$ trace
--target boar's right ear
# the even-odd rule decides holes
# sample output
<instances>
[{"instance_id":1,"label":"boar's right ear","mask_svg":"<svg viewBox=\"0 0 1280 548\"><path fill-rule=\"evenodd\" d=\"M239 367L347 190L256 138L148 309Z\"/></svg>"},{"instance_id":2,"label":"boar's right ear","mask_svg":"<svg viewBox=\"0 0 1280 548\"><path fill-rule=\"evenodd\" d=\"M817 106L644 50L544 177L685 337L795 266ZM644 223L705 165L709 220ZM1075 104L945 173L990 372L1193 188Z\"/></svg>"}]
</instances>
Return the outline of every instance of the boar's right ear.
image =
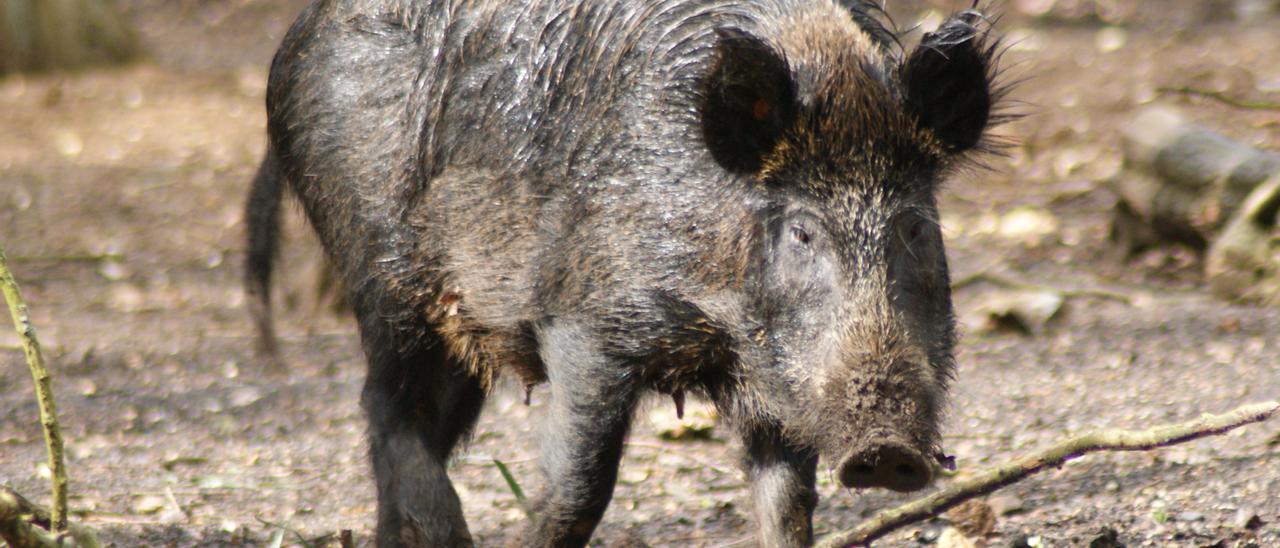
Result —
<instances>
[{"instance_id":1,"label":"boar's right ear","mask_svg":"<svg viewBox=\"0 0 1280 548\"><path fill-rule=\"evenodd\" d=\"M739 173L754 173L760 170L764 157L774 149L783 132L794 120L797 112L795 88L787 62L775 49L756 37L737 29L719 29L715 51L714 64L706 79L701 112L703 136L709 150L716 161L727 170Z\"/></svg>"},{"instance_id":2,"label":"boar's right ear","mask_svg":"<svg viewBox=\"0 0 1280 548\"><path fill-rule=\"evenodd\" d=\"M901 66L900 76L905 92L907 105L923 126L931 129L949 153L958 153L978 146L990 121L993 104L1001 93L993 87L996 48L987 45L986 34L978 29L983 16L971 10L956 15L933 32L924 35L920 43Z\"/></svg>"}]
</instances>

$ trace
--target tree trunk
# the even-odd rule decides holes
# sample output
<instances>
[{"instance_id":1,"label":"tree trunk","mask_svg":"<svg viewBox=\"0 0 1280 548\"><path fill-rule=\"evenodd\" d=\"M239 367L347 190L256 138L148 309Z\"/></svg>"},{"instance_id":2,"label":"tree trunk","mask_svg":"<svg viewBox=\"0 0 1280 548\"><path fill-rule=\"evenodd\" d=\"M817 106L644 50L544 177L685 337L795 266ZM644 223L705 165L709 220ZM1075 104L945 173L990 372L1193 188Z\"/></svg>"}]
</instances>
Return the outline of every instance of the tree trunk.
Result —
<instances>
[{"instance_id":1,"label":"tree trunk","mask_svg":"<svg viewBox=\"0 0 1280 548\"><path fill-rule=\"evenodd\" d=\"M141 51L136 35L116 8L115 0L0 0L0 74L24 71L44 71L123 62L137 57Z\"/></svg>"}]
</instances>

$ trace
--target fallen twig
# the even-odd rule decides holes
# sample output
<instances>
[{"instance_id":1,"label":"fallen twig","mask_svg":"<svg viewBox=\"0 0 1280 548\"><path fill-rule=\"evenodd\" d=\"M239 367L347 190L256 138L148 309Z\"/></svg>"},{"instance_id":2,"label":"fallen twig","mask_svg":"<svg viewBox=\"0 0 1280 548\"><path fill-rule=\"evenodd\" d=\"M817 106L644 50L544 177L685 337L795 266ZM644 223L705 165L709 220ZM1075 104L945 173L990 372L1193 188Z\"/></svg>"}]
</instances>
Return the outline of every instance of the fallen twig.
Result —
<instances>
[{"instance_id":1,"label":"fallen twig","mask_svg":"<svg viewBox=\"0 0 1280 548\"><path fill-rule=\"evenodd\" d=\"M1010 289L1033 291L1045 291L1059 294L1069 298L1094 298L1117 301L1129 305L1133 305L1133 298L1128 295L1103 289L1088 289L1061 288L1049 285L1026 282L1012 279L987 271L980 271L954 280L951 285L953 291L981 282L985 282Z\"/></svg>"},{"instance_id":2,"label":"fallen twig","mask_svg":"<svg viewBox=\"0 0 1280 548\"><path fill-rule=\"evenodd\" d=\"M35 329L30 320L29 312L16 281L10 272L4 249L0 246L0 288L8 305L34 380L41 422L45 438L52 479L52 508L50 530L59 534L67 529L67 478L63 451L64 447L57 416L56 407L51 386L51 377L45 365Z\"/></svg>"},{"instance_id":3,"label":"fallen twig","mask_svg":"<svg viewBox=\"0 0 1280 548\"><path fill-rule=\"evenodd\" d=\"M1236 108L1248 110L1280 110L1280 102L1266 101L1254 101L1236 98L1220 92L1186 86L1162 87L1156 89L1161 93L1187 95L1211 99Z\"/></svg>"},{"instance_id":4,"label":"fallen twig","mask_svg":"<svg viewBox=\"0 0 1280 548\"><path fill-rule=\"evenodd\" d=\"M40 262L95 262L122 261L124 258L123 254L117 253L99 253L97 254L67 254L14 256L9 259L15 263Z\"/></svg>"},{"instance_id":5,"label":"fallen twig","mask_svg":"<svg viewBox=\"0 0 1280 548\"><path fill-rule=\"evenodd\" d=\"M1213 435L1217 435L1247 424L1263 421L1280 411L1280 402L1273 401L1243 406L1223 415L1204 415L1195 420L1138 431L1109 429L1090 432L1070 438L1046 449L979 474L969 479L958 481L930 495L881 512L853 529L829 535L818 544L816 548L831 548L867 544L899 528L937 515L967 500L990 493L1050 467L1057 467L1068 461L1092 452L1107 451L1140 451L1169 446Z\"/></svg>"}]
</instances>

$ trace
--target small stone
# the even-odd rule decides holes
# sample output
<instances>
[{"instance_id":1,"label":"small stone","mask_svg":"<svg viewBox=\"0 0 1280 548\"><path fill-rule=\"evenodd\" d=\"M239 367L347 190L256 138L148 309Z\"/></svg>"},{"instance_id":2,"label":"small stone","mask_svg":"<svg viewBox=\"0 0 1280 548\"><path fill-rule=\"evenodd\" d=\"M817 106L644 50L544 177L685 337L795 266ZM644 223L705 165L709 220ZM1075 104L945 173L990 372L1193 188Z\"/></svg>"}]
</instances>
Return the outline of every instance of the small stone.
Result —
<instances>
[{"instance_id":1,"label":"small stone","mask_svg":"<svg viewBox=\"0 0 1280 548\"><path fill-rule=\"evenodd\" d=\"M1095 40L1095 45L1098 50L1103 53L1109 53L1117 51L1123 48L1127 42L1127 34L1124 29L1117 27L1106 27L1096 33Z\"/></svg>"},{"instance_id":2,"label":"small stone","mask_svg":"<svg viewBox=\"0 0 1280 548\"><path fill-rule=\"evenodd\" d=\"M1124 548L1124 544L1120 543L1118 531L1109 527L1103 527L1095 538L1090 543L1088 548Z\"/></svg>"},{"instance_id":3,"label":"small stone","mask_svg":"<svg viewBox=\"0 0 1280 548\"><path fill-rule=\"evenodd\" d=\"M1239 528L1254 531L1258 530L1265 523L1256 513L1251 510L1245 509L1240 509L1236 514L1234 525Z\"/></svg>"},{"instance_id":4,"label":"small stone","mask_svg":"<svg viewBox=\"0 0 1280 548\"><path fill-rule=\"evenodd\" d=\"M107 260L102 263L98 270L99 275L110 281L119 281L130 275L129 269L121 262L113 260Z\"/></svg>"},{"instance_id":5,"label":"small stone","mask_svg":"<svg viewBox=\"0 0 1280 548\"><path fill-rule=\"evenodd\" d=\"M1175 520L1181 522L1195 522L1202 521L1206 518L1203 513L1192 511L1178 512L1174 517Z\"/></svg>"},{"instance_id":6,"label":"small stone","mask_svg":"<svg viewBox=\"0 0 1280 548\"><path fill-rule=\"evenodd\" d=\"M946 517L951 520L956 528L969 537L981 538L991 533L995 526L996 520L996 513L988 502L976 499L965 502L946 512Z\"/></svg>"},{"instance_id":7,"label":"small stone","mask_svg":"<svg viewBox=\"0 0 1280 548\"><path fill-rule=\"evenodd\" d=\"M131 506L132 510L136 514L148 515L158 513L166 507L167 503L164 497L156 495L146 495L136 498Z\"/></svg>"},{"instance_id":8,"label":"small stone","mask_svg":"<svg viewBox=\"0 0 1280 548\"><path fill-rule=\"evenodd\" d=\"M976 548L976 544L961 531L954 527L948 527L942 531L937 541L938 548Z\"/></svg>"},{"instance_id":9,"label":"small stone","mask_svg":"<svg viewBox=\"0 0 1280 548\"><path fill-rule=\"evenodd\" d=\"M999 495L991 497L988 501L991 507L998 516L1006 516L1018 514L1026 511L1025 504L1021 498L1011 495Z\"/></svg>"},{"instance_id":10,"label":"small stone","mask_svg":"<svg viewBox=\"0 0 1280 548\"><path fill-rule=\"evenodd\" d=\"M982 301L970 309L963 322L970 332L996 334L1034 335L1044 330L1050 322L1056 319L1064 308L1065 298L1061 293L1045 290L1000 289L985 294Z\"/></svg>"},{"instance_id":11,"label":"small stone","mask_svg":"<svg viewBox=\"0 0 1280 548\"><path fill-rule=\"evenodd\" d=\"M945 527L936 523L932 523L927 525L916 533L915 538L916 541L921 544L931 544L937 542L942 532Z\"/></svg>"},{"instance_id":12,"label":"small stone","mask_svg":"<svg viewBox=\"0 0 1280 548\"><path fill-rule=\"evenodd\" d=\"M1033 207L1026 206L1016 208L1000 217L997 234L1005 239L1034 240L1057 233L1060 225L1059 219L1047 210Z\"/></svg>"},{"instance_id":13,"label":"small stone","mask_svg":"<svg viewBox=\"0 0 1280 548\"><path fill-rule=\"evenodd\" d=\"M1013 540L1009 545L1009 548L1044 548L1045 545L1042 537L1038 535L1028 535L1024 534L1016 537Z\"/></svg>"},{"instance_id":14,"label":"small stone","mask_svg":"<svg viewBox=\"0 0 1280 548\"><path fill-rule=\"evenodd\" d=\"M255 403L263 398L264 394L262 390L258 388L250 386L246 386L235 390L231 393L228 399L229 403L232 408L241 408L246 407Z\"/></svg>"},{"instance_id":15,"label":"small stone","mask_svg":"<svg viewBox=\"0 0 1280 548\"><path fill-rule=\"evenodd\" d=\"M98 388L95 382L90 379L79 379L76 383L79 392L85 397L93 396L98 392Z\"/></svg>"},{"instance_id":16,"label":"small stone","mask_svg":"<svg viewBox=\"0 0 1280 548\"><path fill-rule=\"evenodd\" d=\"M83 140L80 135L73 131L67 130L62 130L54 134L54 147L58 153L67 158L75 158L79 156L84 148Z\"/></svg>"}]
</instances>

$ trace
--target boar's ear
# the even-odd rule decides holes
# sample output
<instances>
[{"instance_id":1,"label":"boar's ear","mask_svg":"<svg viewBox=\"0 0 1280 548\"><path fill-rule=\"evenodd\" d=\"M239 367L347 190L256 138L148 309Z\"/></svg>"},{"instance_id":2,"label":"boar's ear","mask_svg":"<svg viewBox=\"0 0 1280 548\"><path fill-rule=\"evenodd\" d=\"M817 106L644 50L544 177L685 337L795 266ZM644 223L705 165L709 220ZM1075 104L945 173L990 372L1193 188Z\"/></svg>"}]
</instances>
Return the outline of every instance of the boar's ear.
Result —
<instances>
[{"instance_id":1,"label":"boar's ear","mask_svg":"<svg viewBox=\"0 0 1280 548\"><path fill-rule=\"evenodd\" d=\"M974 11L967 11L954 16L935 31L924 35L920 43L901 66L900 77L905 90L907 106L923 126L932 130L948 152L956 153L971 149L979 144L989 121L998 91L992 89L995 48L986 45L986 34L976 27L982 22L981 15Z\"/></svg>"},{"instance_id":2,"label":"boar's ear","mask_svg":"<svg viewBox=\"0 0 1280 548\"><path fill-rule=\"evenodd\" d=\"M786 127L792 123L796 115L796 93L787 62L778 52L758 38L736 29L717 30L718 40L715 49L714 65L706 79L701 111L703 136L709 150L716 161L729 171L753 174L760 169L764 157L773 150Z\"/></svg>"}]
</instances>

